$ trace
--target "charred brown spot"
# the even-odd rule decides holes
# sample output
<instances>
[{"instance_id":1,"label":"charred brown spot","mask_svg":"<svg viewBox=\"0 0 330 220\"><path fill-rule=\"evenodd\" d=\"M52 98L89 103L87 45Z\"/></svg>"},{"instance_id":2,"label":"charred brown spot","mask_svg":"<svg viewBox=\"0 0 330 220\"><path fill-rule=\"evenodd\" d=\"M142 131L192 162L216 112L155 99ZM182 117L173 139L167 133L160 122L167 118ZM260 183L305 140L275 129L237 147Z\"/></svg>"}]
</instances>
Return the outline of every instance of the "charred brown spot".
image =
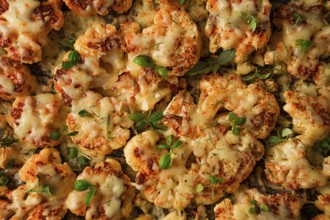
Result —
<instances>
[{"instance_id":1,"label":"charred brown spot","mask_svg":"<svg viewBox=\"0 0 330 220\"><path fill-rule=\"evenodd\" d=\"M1 14L8 10L9 6L8 2L6 1L8 0L1 0L0 5L0 14Z\"/></svg>"},{"instance_id":2,"label":"charred brown spot","mask_svg":"<svg viewBox=\"0 0 330 220\"><path fill-rule=\"evenodd\" d=\"M11 112L11 116L15 119L15 121L21 118L21 113L22 115L24 105L25 105L24 101L20 101L17 105L17 107L13 108Z\"/></svg>"},{"instance_id":3,"label":"charred brown spot","mask_svg":"<svg viewBox=\"0 0 330 220\"><path fill-rule=\"evenodd\" d=\"M136 177L136 183L140 185L141 185L145 183L147 178L147 174L143 172L140 172Z\"/></svg>"}]
</instances>

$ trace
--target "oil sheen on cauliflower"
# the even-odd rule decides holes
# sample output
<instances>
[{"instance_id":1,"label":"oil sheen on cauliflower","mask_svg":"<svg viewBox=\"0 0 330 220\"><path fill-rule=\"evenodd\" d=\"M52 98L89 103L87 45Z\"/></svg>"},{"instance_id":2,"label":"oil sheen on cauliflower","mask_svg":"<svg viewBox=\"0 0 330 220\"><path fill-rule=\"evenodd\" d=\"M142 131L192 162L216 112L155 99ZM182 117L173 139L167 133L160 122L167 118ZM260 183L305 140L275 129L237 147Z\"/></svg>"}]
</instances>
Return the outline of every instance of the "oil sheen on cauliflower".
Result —
<instances>
[{"instance_id":1,"label":"oil sheen on cauliflower","mask_svg":"<svg viewBox=\"0 0 330 220\"><path fill-rule=\"evenodd\" d=\"M51 146L55 146L60 143L60 138L52 138L52 134L55 132L59 132L63 128L66 115L66 111L62 106L60 96L52 94L39 94L35 96L29 96L17 97L14 102L10 113L7 118L9 124L13 129L20 141L30 144L32 148L41 148Z\"/></svg>"},{"instance_id":2,"label":"oil sheen on cauliflower","mask_svg":"<svg viewBox=\"0 0 330 220\"><path fill-rule=\"evenodd\" d=\"M60 10L61 2L60 0L50 0L41 2L36 0L2 0L0 14L0 44L7 52L7 56L12 59L25 63L31 64L32 63L40 62L42 58L42 48L47 42L47 34L53 29L58 30L63 26L64 20L62 11Z\"/></svg>"},{"instance_id":3,"label":"oil sheen on cauliflower","mask_svg":"<svg viewBox=\"0 0 330 220\"><path fill-rule=\"evenodd\" d=\"M8 190L5 195L6 201L5 211L8 211L9 215L13 215L10 219L30 219L28 220L36 219L40 220L46 218L59 219L63 218L68 209L63 204L70 191L73 189L73 184L75 180L76 176L66 162L62 165L59 153L55 148L47 148L30 157L19 171L19 178L26 183L12 191ZM49 193L41 191L45 186L49 187Z\"/></svg>"},{"instance_id":4,"label":"oil sheen on cauliflower","mask_svg":"<svg viewBox=\"0 0 330 220\"><path fill-rule=\"evenodd\" d=\"M236 53L235 62L240 63L246 61L249 55L254 51L264 48L270 37L271 32L270 19L269 20L271 6L268 0L244 0L240 1L224 0L208 0L207 5L207 9L210 14L208 18L205 30L206 35L210 38L210 52L215 53L220 48L225 49L223 50L234 48L236 49Z\"/></svg>"},{"instance_id":5,"label":"oil sheen on cauliflower","mask_svg":"<svg viewBox=\"0 0 330 220\"><path fill-rule=\"evenodd\" d=\"M12 100L19 96L29 95L35 92L37 85L36 79L31 74L28 68L18 62L5 57L0 57L0 98L7 100Z\"/></svg>"},{"instance_id":6,"label":"oil sheen on cauliflower","mask_svg":"<svg viewBox=\"0 0 330 220\"><path fill-rule=\"evenodd\" d=\"M238 191L234 193L234 202L227 198L217 205L214 208L216 220L251 220L274 219L283 220L300 219L300 210L302 207L302 201L296 196L287 192L283 193L277 193L268 195L260 193L256 188L248 189L245 187L241 187ZM268 207L268 211L261 210L259 214L255 213L253 214L249 212L249 209L253 207L251 201L255 200L258 206Z\"/></svg>"},{"instance_id":7,"label":"oil sheen on cauliflower","mask_svg":"<svg viewBox=\"0 0 330 220\"><path fill-rule=\"evenodd\" d=\"M127 67L129 71L137 72L137 65L132 62L135 57L142 54L150 56L154 61L156 65L165 67L171 70L167 74L172 75L181 76L191 68L198 62L200 55L200 51L202 46L199 32L195 23L191 20L186 12L182 10L173 9L163 6L156 14L154 18L154 23L140 31L140 24L133 22L126 22L121 25L121 32L123 36L124 46L125 50L128 54L129 63Z\"/></svg>"},{"instance_id":8,"label":"oil sheen on cauliflower","mask_svg":"<svg viewBox=\"0 0 330 220\"><path fill-rule=\"evenodd\" d=\"M72 111L67 117L66 122L69 132L79 131L77 135L71 137L72 141L77 144L82 152L98 161L104 159L105 155L109 154L114 150L123 147L130 136L129 128L133 126L133 122L128 117L128 110L124 103L119 101L112 97L103 97L97 93L89 91L79 100L74 101L72 105Z\"/></svg>"},{"instance_id":9,"label":"oil sheen on cauliflower","mask_svg":"<svg viewBox=\"0 0 330 220\"><path fill-rule=\"evenodd\" d=\"M67 198L66 204L70 211L76 215L81 216L85 216L85 220L96 219L112 219L116 220L126 218L128 217L133 207L132 202L135 196L134 188L130 184L130 179L122 172L120 164L116 161L112 159L108 159L103 162L99 162L93 167L87 167L77 178L77 180L87 180L90 184L95 186L95 193L92 198L91 203L87 206L84 202L88 190L77 192L79 191L72 191Z\"/></svg>"}]
</instances>

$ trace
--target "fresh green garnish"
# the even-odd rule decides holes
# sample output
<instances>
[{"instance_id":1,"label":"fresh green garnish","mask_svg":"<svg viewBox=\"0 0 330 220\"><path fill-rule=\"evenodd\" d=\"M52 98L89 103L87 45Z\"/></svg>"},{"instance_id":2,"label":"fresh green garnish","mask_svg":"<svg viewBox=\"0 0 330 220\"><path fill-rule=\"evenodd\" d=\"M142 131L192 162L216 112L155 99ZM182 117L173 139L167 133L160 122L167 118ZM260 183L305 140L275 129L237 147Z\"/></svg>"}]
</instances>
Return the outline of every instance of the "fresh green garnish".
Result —
<instances>
[{"instance_id":1,"label":"fresh green garnish","mask_svg":"<svg viewBox=\"0 0 330 220\"><path fill-rule=\"evenodd\" d=\"M258 205L256 200L252 200L252 202L251 200L252 207L248 209L250 210L248 210L250 214L255 215L257 215L261 213L261 211L268 212L270 211L270 209L268 205L264 204L262 204Z\"/></svg>"},{"instance_id":2,"label":"fresh green garnish","mask_svg":"<svg viewBox=\"0 0 330 220\"><path fill-rule=\"evenodd\" d=\"M214 191L215 185L223 182L224 180L224 179L220 177L220 178L212 176L211 174L209 177L209 181L212 185L212 197L214 197Z\"/></svg>"},{"instance_id":3,"label":"fresh green garnish","mask_svg":"<svg viewBox=\"0 0 330 220\"><path fill-rule=\"evenodd\" d=\"M158 148L163 149L169 149L170 151L169 153L162 155L160 159L159 160L159 167L164 170L170 168L171 164L172 164L172 160L171 155L173 152L172 150L177 148L181 146L183 142L179 140L177 140L173 142L173 135L168 135L166 139L166 144L160 144L158 147Z\"/></svg>"},{"instance_id":4,"label":"fresh green garnish","mask_svg":"<svg viewBox=\"0 0 330 220\"><path fill-rule=\"evenodd\" d=\"M200 193L201 192L205 189L204 188L203 184L199 183L196 189L196 192Z\"/></svg>"},{"instance_id":5,"label":"fresh green garnish","mask_svg":"<svg viewBox=\"0 0 330 220\"><path fill-rule=\"evenodd\" d=\"M74 48L74 46L73 46L77 38L75 34L76 33L71 33L62 43L61 41L61 46L62 46L64 50L73 50Z\"/></svg>"},{"instance_id":6,"label":"fresh green garnish","mask_svg":"<svg viewBox=\"0 0 330 220\"><path fill-rule=\"evenodd\" d=\"M257 78L264 80L269 78L271 76L272 72L269 72L265 74L261 74L256 68L256 71L252 74L247 75L242 77L242 80L247 81L251 81Z\"/></svg>"},{"instance_id":7,"label":"fresh green garnish","mask_svg":"<svg viewBox=\"0 0 330 220\"><path fill-rule=\"evenodd\" d=\"M269 142L276 145L277 144L281 143L283 140L281 137L275 136L270 136L268 139Z\"/></svg>"},{"instance_id":8,"label":"fresh green garnish","mask_svg":"<svg viewBox=\"0 0 330 220\"><path fill-rule=\"evenodd\" d=\"M146 55L140 55L136 56L133 60L134 63L139 66L144 67L150 68L153 67L154 63L151 57L150 57Z\"/></svg>"},{"instance_id":9,"label":"fresh green garnish","mask_svg":"<svg viewBox=\"0 0 330 220\"><path fill-rule=\"evenodd\" d=\"M303 52L307 50L307 48L311 46L313 43L312 41L305 40L301 39L297 39L299 40L296 40L295 44L297 45L295 46L300 46Z\"/></svg>"},{"instance_id":10,"label":"fresh green garnish","mask_svg":"<svg viewBox=\"0 0 330 220\"><path fill-rule=\"evenodd\" d=\"M329 142L328 142L325 140L321 142L320 149L323 155L326 156L327 156L330 150L330 146Z\"/></svg>"},{"instance_id":11,"label":"fresh green garnish","mask_svg":"<svg viewBox=\"0 0 330 220\"><path fill-rule=\"evenodd\" d=\"M140 131L149 125L155 129L165 130L166 128L165 126L160 123L160 121L163 117L163 113L161 112L155 112L148 116L144 114L140 113L134 113L129 115L128 118L134 121L135 123L135 129L138 131Z\"/></svg>"},{"instance_id":12,"label":"fresh green garnish","mask_svg":"<svg viewBox=\"0 0 330 220\"><path fill-rule=\"evenodd\" d=\"M238 117L234 112L230 112L228 115L229 121L231 122L232 128L232 133L235 135L239 135L240 133L240 126L243 126L246 122L246 118L242 117Z\"/></svg>"},{"instance_id":13,"label":"fresh green garnish","mask_svg":"<svg viewBox=\"0 0 330 220\"><path fill-rule=\"evenodd\" d=\"M81 192L79 191L84 191L88 189L90 189L89 190L86 196L84 201L87 206L89 205L91 201L94 196L96 188L96 186L89 183L88 181L84 180L76 180L74 184L74 188L75 190Z\"/></svg>"},{"instance_id":14,"label":"fresh green garnish","mask_svg":"<svg viewBox=\"0 0 330 220\"><path fill-rule=\"evenodd\" d=\"M4 186L8 184L9 181L7 177L2 173L0 173L0 186Z\"/></svg>"},{"instance_id":15,"label":"fresh green garnish","mask_svg":"<svg viewBox=\"0 0 330 220\"><path fill-rule=\"evenodd\" d=\"M289 128L285 128L280 131L279 129L277 136L270 136L268 139L269 142L276 145L277 144L278 144L285 141L289 138L293 137L294 136L294 132Z\"/></svg>"},{"instance_id":16,"label":"fresh green garnish","mask_svg":"<svg viewBox=\"0 0 330 220\"><path fill-rule=\"evenodd\" d=\"M218 56L219 57L210 57L207 61L207 62L202 61L198 63L184 75L188 76L195 76L201 74L205 74L211 72L215 73L219 70L220 66L226 65L227 64L232 61L235 56L235 50L233 49L228 49L230 50L225 50L221 52Z\"/></svg>"},{"instance_id":17,"label":"fresh green garnish","mask_svg":"<svg viewBox=\"0 0 330 220\"><path fill-rule=\"evenodd\" d=\"M84 117L90 115L90 113L89 112L85 110L82 110L78 112L78 114L80 117Z\"/></svg>"},{"instance_id":18,"label":"fresh green garnish","mask_svg":"<svg viewBox=\"0 0 330 220\"><path fill-rule=\"evenodd\" d=\"M155 70L161 77L166 78L167 76L167 72L168 72L167 68L166 68L162 66L157 66L156 65Z\"/></svg>"},{"instance_id":19,"label":"fresh green garnish","mask_svg":"<svg viewBox=\"0 0 330 220\"><path fill-rule=\"evenodd\" d=\"M51 133L49 137L50 137L51 140L58 140L62 137L61 136L60 132L55 131Z\"/></svg>"},{"instance_id":20,"label":"fresh green garnish","mask_svg":"<svg viewBox=\"0 0 330 220\"><path fill-rule=\"evenodd\" d=\"M68 57L68 61L63 61L62 64L62 69L67 70L73 67L76 63L80 62L81 59L79 54L78 51L73 50L69 53Z\"/></svg>"},{"instance_id":21,"label":"fresh green garnish","mask_svg":"<svg viewBox=\"0 0 330 220\"><path fill-rule=\"evenodd\" d=\"M304 17L300 14L295 12L293 15L295 19L295 25L299 25L304 21Z\"/></svg>"},{"instance_id":22,"label":"fresh green garnish","mask_svg":"<svg viewBox=\"0 0 330 220\"><path fill-rule=\"evenodd\" d=\"M252 32L254 32L256 30L257 26L257 21L255 17L251 15L248 16L248 21L247 21L251 28Z\"/></svg>"},{"instance_id":23,"label":"fresh green garnish","mask_svg":"<svg viewBox=\"0 0 330 220\"><path fill-rule=\"evenodd\" d=\"M37 189L40 187L41 178L40 175L36 174L38 175L36 175L37 181L36 185L32 188L26 191L29 192L35 192L39 193L37 192L45 193L50 196L52 196L50 188L51 187L47 184L44 185L44 187L43 185L41 189Z\"/></svg>"},{"instance_id":24,"label":"fresh green garnish","mask_svg":"<svg viewBox=\"0 0 330 220\"><path fill-rule=\"evenodd\" d=\"M5 130L1 129L0 130L0 147L4 147L2 148L8 147L17 142L19 141L7 133L5 136Z\"/></svg>"},{"instance_id":25,"label":"fresh green garnish","mask_svg":"<svg viewBox=\"0 0 330 220\"><path fill-rule=\"evenodd\" d=\"M77 157L78 155L78 149L75 147L69 147L68 149L69 153L69 157L72 158L72 159Z\"/></svg>"},{"instance_id":26,"label":"fresh green garnish","mask_svg":"<svg viewBox=\"0 0 330 220\"><path fill-rule=\"evenodd\" d=\"M76 131L72 131L74 132L71 132L65 135L70 136L75 136L80 132Z\"/></svg>"},{"instance_id":27,"label":"fresh green garnish","mask_svg":"<svg viewBox=\"0 0 330 220\"><path fill-rule=\"evenodd\" d=\"M41 192L45 193L50 196L52 196L50 189L50 187L47 183L46 185L44 185L40 191Z\"/></svg>"},{"instance_id":28,"label":"fresh green garnish","mask_svg":"<svg viewBox=\"0 0 330 220\"><path fill-rule=\"evenodd\" d=\"M181 5L185 3L185 0L179 0L179 1Z\"/></svg>"},{"instance_id":29,"label":"fresh green garnish","mask_svg":"<svg viewBox=\"0 0 330 220\"><path fill-rule=\"evenodd\" d=\"M78 162L78 166L83 169L84 168L88 166L89 164L89 160L85 157L79 157Z\"/></svg>"},{"instance_id":30,"label":"fresh green garnish","mask_svg":"<svg viewBox=\"0 0 330 220\"><path fill-rule=\"evenodd\" d=\"M161 156L159 160L159 166L162 170L166 170L166 169L170 168L170 167L172 163L172 159L170 154L165 154Z\"/></svg>"}]
</instances>

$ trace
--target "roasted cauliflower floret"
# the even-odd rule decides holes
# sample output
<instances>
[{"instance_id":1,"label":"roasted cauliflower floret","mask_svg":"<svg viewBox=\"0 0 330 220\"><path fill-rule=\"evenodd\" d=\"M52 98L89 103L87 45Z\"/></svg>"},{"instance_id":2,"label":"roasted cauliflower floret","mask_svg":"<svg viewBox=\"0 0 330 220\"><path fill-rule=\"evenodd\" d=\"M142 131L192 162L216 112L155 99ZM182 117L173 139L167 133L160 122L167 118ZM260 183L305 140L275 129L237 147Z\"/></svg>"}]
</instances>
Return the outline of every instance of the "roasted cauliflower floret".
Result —
<instances>
[{"instance_id":1,"label":"roasted cauliflower floret","mask_svg":"<svg viewBox=\"0 0 330 220\"><path fill-rule=\"evenodd\" d=\"M112 10L118 13L122 13L127 11L131 8L132 2L132 0L64 0L64 1L69 8L76 13L77 13L84 16L88 16L98 14L103 16L108 14L110 10Z\"/></svg>"},{"instance_id":2,"label":"roasted cauliflower floret","mask_svg":"<svg viewBox=\"0 0 330 220\"><path fill-rule=\"evenodd\" d=\"M271 5L268 0L257 1L253 0L234 1L226 0L208 0L206 7L210 14L205 29L205 33L210 39L210 52L215 53L220 48L225 50L228 49L235 48L236 52L235 62L239 63L246 61L248 57L253 51L264 48L270 37L271 31L269 15L270 16Z\"/></svg>"},{"instance_id":3,"label":"roasted cauliflower floret","mask_svg":"<svg viewBox=\"0 0 330 220\"><path fill-rule=\"evenodd\" d=\"M67 163L62 164L59 152L55 149L51 148L47 148L30 157L19 171L19 178L27 184L20 186L16 189L5 194L8 204L5 210L7 210L13 214L12 219L42 219L46 218L59 219L63 218L67 211L67 209L63 204L63 200L65 200L69 193L73 188L73 184L75 180L76 176Z\"/></svg>"},{"instance_id":4,"label":"roasted cauliflower floret","mask_svg":"<svg viewBox=\"0 0 330 220\"><path fill-rule=\"evenodd\" d=\"M151 70L146 69L139 75L137 79L131 74L129 72L125 72L120 75L117 80L112 86L113 91L112 95L118 99L128 104L139 111L149 111L154 109L155 105L161 101L169 101L172 93L177 87L177 82L171 83L162 79L158 74Z\"/></svg>"},{"instance_id":5,"label":"roasted cauliflower floret","mask_svg":"<svg viewBox=\"0 0 330 220\"><path fill-rule=\"evenodd\" d=\"M312 4L306 4L306 2L300 1L297 1L283 4L274 10L274 23L280 31L275 33L269 45L269 48L265 55L264 59L266 64L273 64L283 62L287 64L287 70L291 75L304 80L313 75L317 72L319 65L319 59L328 57L330 54L330 49L329 45L330 41L330 27L326 22L325 18L327 13L322 1L312 2Z\"/></svg>"},{"instance_id":6,"label":"roasted cauliflower floret","mask_svg":"<svg viewBox=\"0 0 330 220\"><path fill-rule=\"evenodd\" d=\"M78 176L77 181L81 180L85 180L94 187L95 192L89 204L84 203L88 190L80 191L75 190L70 193L66 201L66 204L70 211L76 215L81 216L85 216L86 220L93 219L120 219L128 217L133 207L132 202L134 198L135 194L134 188L130 184L130 179L122 172L120 164L116 161L112 159L107 159L106 161L97 163L94 168L90 167L85 168L83 172Z\"/></svg>"},{"instance_id":7,"label":"roasted cauliflower floret","mask_svg":"<svg viewBox=\"0 0 330 220\"><path fill-rule=\"evenodd\" d=\"M263 155L263 147L261 143L249 136L237 137L230 132L224 134L220 131L224 128L218 127L205 131L204 136L198 134L194 134L201 137L193 141L188 141L172 151L171 155L172 161L172 165L167 169L162 169L159 163L161 156L168 152L167 151L156 147L162 143L158 134L152 131L147 131L132 138L125 147L124 152L127 163L138 173L136 177L136 183L142 186L146 197L150 201L161 207L182 210L194 201L198 204L211 204L223 196L225 192L232 192L237 189L239 185L250 173L259 157L254 154ZM214 183L210 182L210 178L220 178L219 183ZM202 184L203 188L202 192L197 192L196 189L199 184ZM190 161L192 155L197 159Z\"/></svg>"},{"instance_id":8,"label":"roasted cauliflower floret","mask_svg":"<svg viewBox=\"0 0 330 220\"><path fill-rule=\"evenodd\" d=\"M42 48L47 42L47 35L52 29L59 30L63 25L64 20L62 11L60 10L61 2L60 0L50 0L41 2L36 0L2 0L2 2L6 2L7 4L0 3L5 7L0 10L0 44L7 52L7 56L12 59L26 63L35 63L41 61L42 57Z\"/></svg>"},{"instance_id":9,"label":"roasted cauliflower floret","mask_svg":"<svg viewBox=\"0 0 330 220\"><path fill-rule=\"evenodd\" d=\"M325 216L330 217L330 188L328 184L326 187L321 188L318 190L320 194L320 195L317 196L317 199L314 204L319 209L323 211Z\"/></svg>"},{"instance_id":10,"label":"roasted cauliflower floret","mask_svg":"<svg viewBox=\"0 0 330 220\"><path fill-rule=\"evenodd\" d=\"M291 190L296 190L301 188L306 189L316 187L321 187L326 185L327 181L327 177L323 170L315 166L309 162L306 151L308 147L299 139L295 140L290 139L287 142L281 143L269 149L266 154L265 165L266 169L265 170L266 176L269 181L276 184L280 184L284 187Z\"/></svg>"},{"instance_id":11,"label":"roasted cauliflower floret","mask_svg":"<svg viewBox=\"0 0 330 220\"><path fill-rule=\"evenodd\" d=\"M37 85L36 79L31 74L28 68L18 62L5 57L0 57L0 98L7 100L12 100L19 96L29 95L35 92Z\"/></svg>"},{"instance_id":12,"label":"roasted cauliflower floret","mask_svg":"<svg viewBox=\"0 0 330 220\"><path fill-rule=\"evenodd\" d=\"M55 132L59 132L63 128L65 119L66 112L63 108L61 104L61 99L58 95L50 94L41 94L34 96L28 96L20 97L16 98L12 106L11 113L7 116L7 120L9 124L13 129L20 141L25 142L31 144L31 147L38 148L46 147L50 146L54 146L60 143L60 137L54 137L51 135Z\"/></svg>"},{"instance_id":13,"label":"roasted cauliflower floret","mask_svg":"<svg viewBox=\"0 0 330 220\"><path fill-rule=\"evenodd\" d=\"M165 67L171 70L167 74L172 75L181 76L191 68L198 62L200 55L200 51L202 46L199 32L195 23L191 20L186 12L181 10L171 9L167 7L162 7L156 14L154 20L154 24L145 28L140 33L140 27L138 23L132 22L126 22L122 24L121 29L124 43L123 45L128 55L129 62L127 70L135 72L138 66L132 62L135 57L142 54L150 56L154 61L156 65Z\"/></svg>"},{"instance_id":14,"label":"roasted cauliflower floret","mask_svg":"<svg viewBox=\"0 0 330 220\"><path fill-rule=\"evenodd\" d=\"M260 193L256 188L248 189L245 187L241 187L238 191L234 193L234 202L227 198L217 205L214 208L216 220L243 220L247 219L251 220L264 219L276 219L281 220L288 219L300 219L300 210L302 207L302 201L296 196L292 194L286 192L282 193L278 193L269 195ZM254 201L259 209L259 213L254 213L249 210L254 209Z\"/></svg>"},{"instance_id":15,"label":"roasted cauliflower floret","mask_svg":"<svg viewBox=\"0 0 330 220\"><path fill-rule=\"evenodd\" d=\"M105 155L109 154L114 150L123 147L130 136L129 128L133 126L133 122L128 117L128 110L124 103L119 101L112 97L102 97L100 94L89 91L79 100L73 101L72 107L72 111L67 117L66 122L69 132L79 131L77 135L71 137L72 141L79 146L79 150L98 161L104 159Z\"/></svg>"},{"instance_id":16,"label":"roasted cauliflower floret","mask_svg":"<svg viewBox=\"0 0 330 220\"><path fill-rule=\"evenodd\" d=\"M76 100L82 97L85 92L91 89L101 88L110 89L106 87L112 84L116 79L117 73L124 67L123 52L120 48L119 37L115 27L111 25L99 24L86 30L85 34L79 37L76 41L74 45L75 50L79 53L80 59L80 63L77 63L69 69L64 69L60 67L56 68L54 72L54 86L56 91L60 93L66 105L71 105L72 100ZM64 58L65 62L68 58L69 52Z\"/></svg>"},{"instance_id":17,"label":"roasted cauliflower floret","mask_svg":"<svg viewBox=\"0 0 330 220\"><path fill-rule=\"evenodd\" d=\"M286 104L283 108L286 112L288 112L293 119L293 128L296 133L301 134L300 137L306 144L312 145L316 141L322 140L327 137L330 131L330 89L319 89L319 96L306 95L296 92L292 91L288 91L284 93Z\"/></svg>"}]
</instances>

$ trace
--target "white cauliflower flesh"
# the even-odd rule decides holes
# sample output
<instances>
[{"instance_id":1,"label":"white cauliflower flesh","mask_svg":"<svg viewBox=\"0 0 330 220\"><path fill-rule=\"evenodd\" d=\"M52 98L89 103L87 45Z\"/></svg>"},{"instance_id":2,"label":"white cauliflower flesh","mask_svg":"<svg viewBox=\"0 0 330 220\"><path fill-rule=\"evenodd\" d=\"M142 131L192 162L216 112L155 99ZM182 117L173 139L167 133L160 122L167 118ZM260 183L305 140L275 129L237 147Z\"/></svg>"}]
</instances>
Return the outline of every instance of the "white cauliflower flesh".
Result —
<instances>
[{"instance_id":1,"label":"white cauliflower flesh","mask_svg":"<svg viewBox=\"0 0 330 220\"><path fill-rule=\"evenodd\" d=\"M128 117L128 110L124 103L119 101L112 97L103 97L97 93L89 91L79 100L73 101L72 106L72 112L67 117L66 122L69 132L78 132L77 134L71 137L72 141L78 145L80 150L85 154L97 160L98 161L104 159L105 155L109 154L114 150L123 147L130 136L129 128L133 126L133 122Z\"/></svg>"},{"instance_id":2,"label":"white cauliflower flesh","mask_svg":"<svg viewBox=\"0 0 330 220\"><path fill-rule=\"evenodd\" d=\"M54 78L54 85L55 89L62 97L66 105L71 105L72 100L76 100L82 97L85 92L91 89L101 88L108 84L112 84L116 79L117 73L124 67L123 54L119 43L120 39L115 27L111 25L98 24L86 30L84 34L77 39L74 45L75 50L79 53L80 58L80 62L75 64L74 66L68 69L59 68L55 69ZM66 62L70 53L68 53L64 58L64 62Z\"/></svg>"},{"instance_id":3,"label":"white cauliflower flesh","mask_svg":"<svg viewBox=\"0 0 330 220\"><path fill-rule=\"evenodd\" d=\"M309 5L302 1L296 1L285 4L283 4L274 10L274 23L280 31L275 33L269 45L269 48L265 55L264 59L266 64L273 64L283 62L287 64L287 70L291 75L304 80L316 73L319 67L319 59L328 57L330 54L330 27L326 20L325 5L322 1L312 2ZM314 77L318 78L322 76L318 74Z\"/></svg>"},{"instance_id":4,"label":"white cauliflower flesh","mask_svg":"<svg viewBox=\"0 0 330 220\"><path fill-rule=\"evenodd\" d=\"M222 0L208 0L206 7L210 14L208 18L205 30L206 35L210 38L210 52L215 53L220 48L225 50L228 49L235 48L236 52L235 62L239 63L246 61L248 57L253 51L264 48L270 37L271 30L270 25L270 15L271 5L268 0L244 0L240 1Z\"/></svg>"},{"instance_id":5,"label":"white cauliflower flesh","mask_svg":"<svg viewBox=\"0 0 330 220\"><path fill-rule=\"evenodd\" d=\"M0 98L7 100L12 100L19 96L29 95L35 92L37 85L36 79L31 74L28 68L18 62L5 57L0 57Z\"/></svg>"},{"instance_id":6,"label":"white cauliflower flesh","mask_svg":"<svg viewBox=\"0 0 330 220\"><path fill-rule=\"evenodd\" d=\"M62 165L59 153L56 149L50 148L41 150L39 154L34 155L30 157L19 171L19 178L27 184L20 186L14 190L10 191L5 195L8 202L7 206L4 209L13 214L12 219L46 219L44 218L60 219L64 216L67 210L63 203L69 193L73 188L73 184L75 180L76 176L66 162Z\"/></svg>"},{"instance_id":7,"label":"white cauliflower flesh","mask_svg":"<svg viewBox=\"0 0 330 220\"><path fill-rule=\"evenodd\" d=\"M127 68L130 71L138 73L137 65L132 62L135 57L142 54L150 56L154 61L156 65L165 67L171 70L167 74L172 75L181 76L195 65L199 61L201 46L202 48L201 41L199 32L195 23L190 19L188 14L184 11L163 7L156 13L153 24L145 28L140 33L140 27L138 23L132 22L126 22L122 24L121 31L123 36L124 46L125 50L128 54L129 63Z\"/></svg>"},{"instance_id":8,"label":"white cauliflower flesh","mask_svg":"<svg viewBox=\"0 0 330 220\"><path fill-rule=\"evenodd\" d=\"M119 76L117 81L113 84L112 89L113 87L112 95L117 99L122 101L128 104L138 111L149 111L154 109L155 105L161 101L169 101L170 98L173 91L172 90L177 88L176 83L172 84L167 81L163 80L158 74L153 71L149 70L145 70L135 79L133 75L128 72L125 72Z\"/></svg>"},{"instance_id":9,"label":"white cauliflower flesh","mask_svg":"<svg viewBox=\"0 0 330 220\"><path fill-rule=\"evenodd\" d=\"M62 12L60 9L61 1L57 0L51 0L42 2L35 0L2 0L0 11L0 44L7 52L7 56L12 59L26 63L35 63L41 61L42 57L42 48L47 42L47 35L52 29L59 30L63 25L64 21Z\"/></svg>"},{"instance_id":10,"label":"white cauliflower flesh","mask_svg":"<svg viewBox=\"0 0 330 220\"><path fill-rule=\"evenodd\" d=\"M266 169L265 170L266 176L269 181L276 184L280 184L287 189L293 190L302 189L307 189L315 187L321 187L326 185L327 181L327 175L321 168L317 167L310 163L307 157L307 152L308 148L300 139L294 140L289 139L287 142L281 143L269 149L266 154L265 165Z\"/></svg>"},{"instance_id":11,"label":"white cauliflower flesh","mask_svg":"<svg viewBox=\"0 0 330 220\"><path fill-rule=\"evenodd\" d=\"M130 179L122 172L120 164L116 161L112 159L108 159L103 162L99 162L93 167L88 167L78 176L77 181L85 180L91 185L90 188L82 191L77 191L77 189L71 192L67 198L66 204L70 211L76 215L83 216L88 220L93 219L114 219L114 220L126 218L128 217L133 207L132 204L135 194L134 188L130 184ZM95 191L88 205L86 203L86 197L90 189Z\"/></svg>"},{"instance_id":12,"label":"white cauliflower flesh","mask_svg":"<svg viewBox=\"0 0 330 220\"><path fill-rule=\"evenodd\" d=\"M328 217L324 220L329 219L330 215L330 188L329 183L328 185L322 188L318 189L320 195L317 196L317 200L315 202L315 206L320 210L324 212L324 217ZM323 218L319 219L322 220L322 219Z\"/></svg>"},{"instance_id":13,"label":"white cauliflower flesh","mask_svg":"<svg viewBox=\"0 0 330 220\"><path fill-rule=\"evenodd\" d=\"M138 173L136 177L136 184L143 186L143 190L147 199L156 205L165 208L173 208L178 210L182 210L194 201L198 204L211 204L223 196L225 192L232 192L236 190L241 182L250 174L256 162L263 153L263 147L261 143L249 136L238 137L229 132L223 135L222 131L227 129L220 126L207 130L201 134L195 134L198 138L192 141L188 141L172 151L170 154L172 161L170 168L162 170L162 166L159 162L160 158L169 151L157 147L163 143L158 134L152 131L147 131L132 138L123 150L128 164ZM204 189L202 192L196 192L197 185L202 185ZM211 182L210 178L220 178L218 183ZM190 160L193 154L195 160Z\"/></svg>"},{"instance_id":14,"label":"white cauliflower flesh","mask_svg":"<svg viewBox=\"0 0 330 220\"><path fill-rule=\"evenodd\" d=\"M132 0L64 0L65 3L71 10L80 15L87 16L98 14L103 16L108 14L110 10L112 10L118 13L122 13L128 11L130 8L132 4Z\"/></svg>"},{"instance_id":15,"label":"white cauliflower flesh","mask_svg":"<svg viewBox=\"0 0 330 220\"><path fill-rule=\"evenodd\" d=\"M34 96L25 96L16 98L12 106L11 112L7 117L8 123L13 129L20 141L25 142L29 144L34 148L39 148L51 146L55 146L60 143L60 137L54 137L53 135L58 133L62 128L64 126L65 116L66 113L61 104L61 100L60 96L52 94L41 94Z\"/></svg>"},{"instance_id":16,"label":"white cauliflower flesh","mask_svg":"<svg viewBox=\"0 0 330 220\"><path fill-rule=\"evenodd\" d=\"M270 195L266 195L259 192L256 188L248 189L245 187L241 187L238 191L234 193L234 202L227 198L217 205L214 208L216 220L263 220L268 219L285 220L300 219L300 210L302 207L302 201L296 196L292 194L288 193L278 193ZM254 211L257 206L257 213ZM255 207L253 203L256 203Z\"/></svg>"},{"instance_id":17,"label":"white cauliflower flesh","mask_svg":"<svg viewBox=\"0 0 330 220\"><path fill-rule=\"evenodd\" d=\"M296 92L292 91L288 91L284 93L286 104L283 108L286 112L288 112L293 119L293 128L296 133L300 134L300 140L301 138L305 144L312 145L316 141L321 141L329 135L330 129L330 89L319 89L319 96L306 95Z\"/></svg>"}]
</instances>

